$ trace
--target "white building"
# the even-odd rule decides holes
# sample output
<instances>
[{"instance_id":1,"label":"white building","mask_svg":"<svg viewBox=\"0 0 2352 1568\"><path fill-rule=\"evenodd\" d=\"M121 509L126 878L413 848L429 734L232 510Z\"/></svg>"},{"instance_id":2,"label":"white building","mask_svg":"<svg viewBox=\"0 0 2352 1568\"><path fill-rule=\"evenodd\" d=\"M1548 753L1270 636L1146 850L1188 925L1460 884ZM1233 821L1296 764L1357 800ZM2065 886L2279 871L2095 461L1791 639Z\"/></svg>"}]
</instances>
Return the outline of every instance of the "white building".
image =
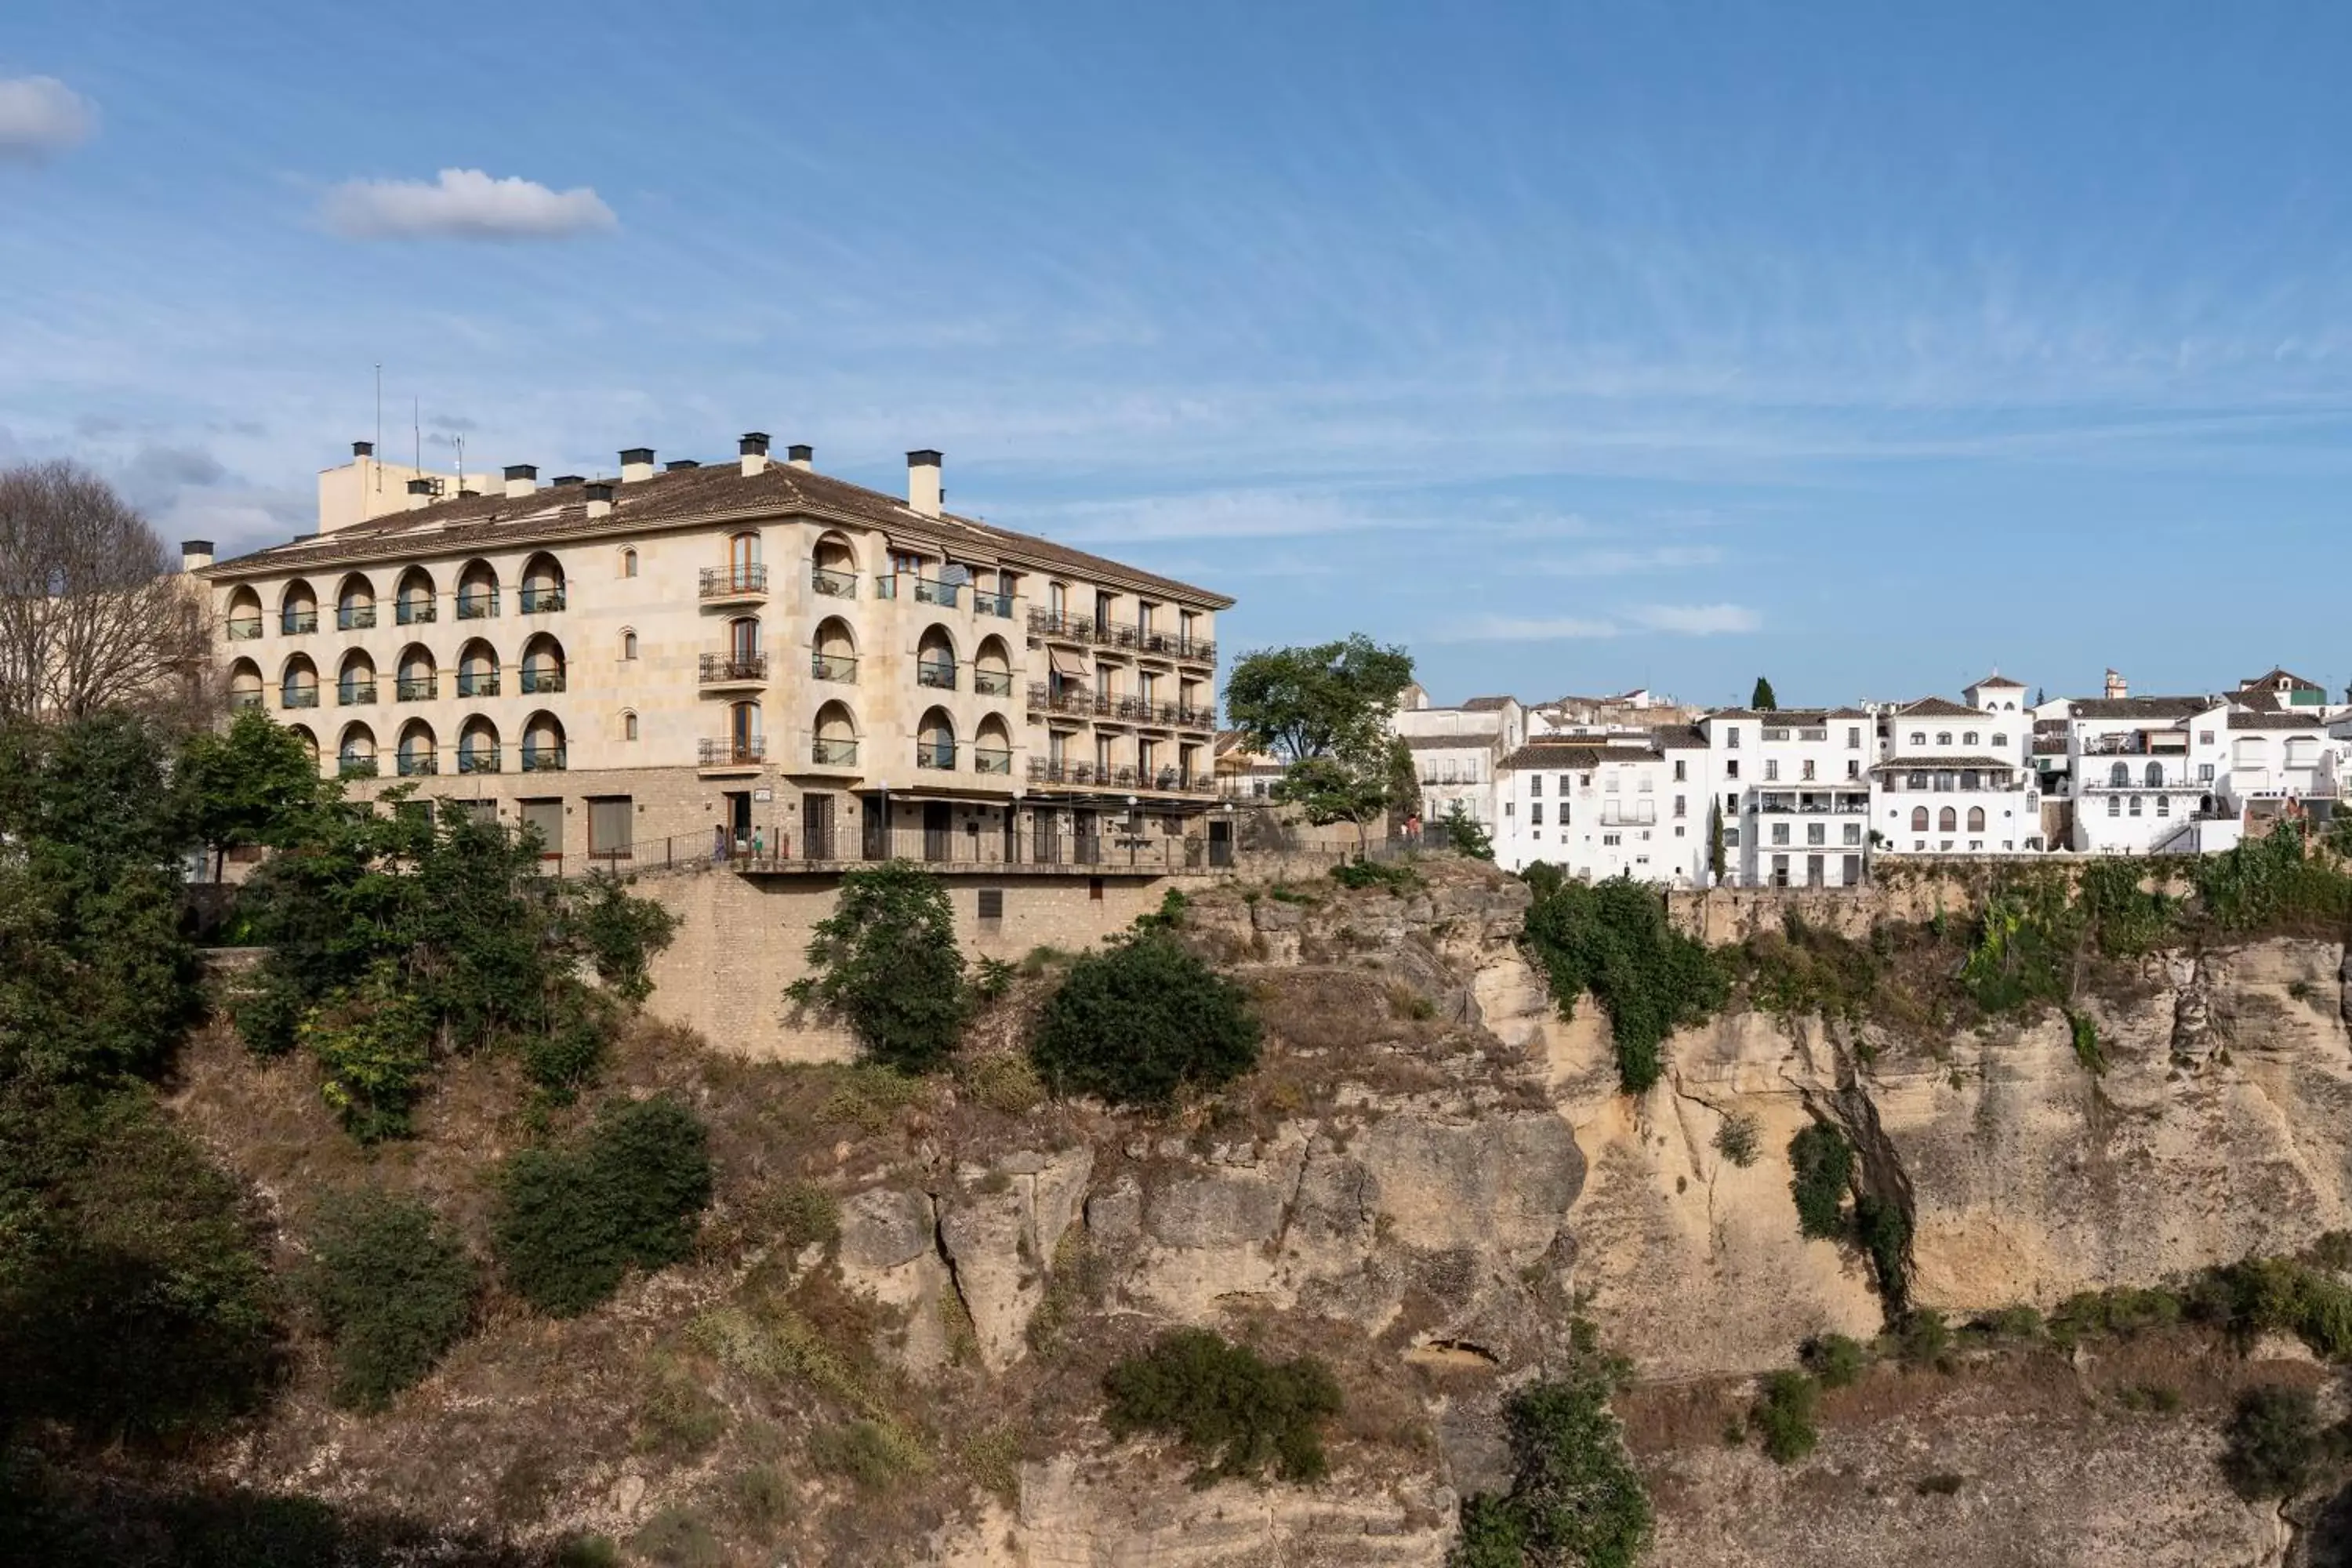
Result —
<instances>
[{"instance_id":1,"label":"white building","mask_svg":"<svg viewBox=\"0 0 2352 1568\"><path fill-rule=\"evenodd\" d=\"M1864 709L1729 710L1706 715L1698 725L1709 746L1709 774L1723 808L1727 880L1748 885L1854 886L1864 879L1870 805L1870 765L1875 759L1875 716Z\"/></svg>"},{"instance_id":2,"label":"white building","mask_svg":"<svg viewBox=\"0 0 2352 1568\"><path fill-rule=\"evenodd\" d=\"M1422 796L1421 813L1424 822L1441 822L1457 803L1471 817L1491 827L1499 821L1496 772L1502 759L1519 747L1526 737L1526 713L1516 699L1507 696L1480 696L1454 708L1433 705L1417 682L1406 688L1391 718L1391 727L1412 752Z\"/></svg>"},{"instance_id":3,"label":"white building","mask_svg":"<svg viewBox=\"0 0 2352 1568\"><path fill-rule=\"evenodd\" d=\"M2021 685L1995 675L1968 687L1966 705L1934 697L1892 710L1880 718L1881 755L1874 766L1870 819L1881 851L1896 855L2015 855L2044 848L2039 779L2031 763L2032 734Z\"/></svg>"},{"instance_id":4,"label":"white building","mask_svg":"<svg viewBox=\"0 0 2352 1568\"><path fill-rule=\"evenodd\" d=\"M1583 739L1536 739L1507 755L1497 775L1502 816L1496 844L1497 863L1515 871L1544 860L1580 879L1592 881L1620 876L1666 886L1707 885L1707 808L1712 796L1706 737L1686 726Z\"/></svg>"},{"instance_id":5,"label":"white building","mask_svg":"<svg viewBox=\"0 0 2352 1568\"><path fill-rule=\"evenodd\" d=\"M2228 755L2229 706L2219 697L2184 696L2079 699L2070 704L2067 761L2074 795L2072 847L2080 852L2105 854L2183 853L2217 847L2213 832L2199 823L2215 821L2220 800L2220 776Z\"/></svg>"}]
</instances>

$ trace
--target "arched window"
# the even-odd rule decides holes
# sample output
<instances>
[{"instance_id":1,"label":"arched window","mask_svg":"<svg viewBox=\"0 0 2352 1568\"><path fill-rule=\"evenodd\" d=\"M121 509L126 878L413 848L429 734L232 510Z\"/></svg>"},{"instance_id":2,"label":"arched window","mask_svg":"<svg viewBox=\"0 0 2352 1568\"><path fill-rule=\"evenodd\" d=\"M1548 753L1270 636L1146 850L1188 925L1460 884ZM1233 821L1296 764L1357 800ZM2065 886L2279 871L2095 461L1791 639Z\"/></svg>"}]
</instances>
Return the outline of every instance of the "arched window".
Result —
<instances>
[{"instance_id":1,"label":"arched window","mask_svg":"<svg viewBox=\"0 0 2352 1568\"><path fill-rule=\"evenodd\" d=\"M375 740L372 729L364 723L355 722L346 727L338 747L338 773L343 776L374 776L378 771Z\"/></svg>"},{"instance_id":2,"label":"arched window","mask_svg":"<svg viewBox=\"0 0 2352 1568\"><path fill-rule=\"evenodd\" d=\"M1978 745L1979 742L1979 732L1972 731L1965 732L1962 742L1965 746L1972 748Z\"/></svg>"},{"instance_id":3,"label":"arched window","mask_svg":"<svg viewBox=\"0 0 2352 1568\"><path fill-rule=\"evenodd\" d=\"M725 582L719 585L725 592L740 593L764 592L766 585L764 569L760 561L760 534L748 531L732 535L728 542L728 561L724 574ZM706 595L711 589L706 584Z\"/></svg>"},{"instance_id":4,"label":"arched window","mask_svg":"<svg viewBox=\"0 0 2352 1568\"><path fill-rule=\"evenodd\" d=\"M816 627L812 650L812 674L814 679L852 683L857 679L858 661L854 635L846 621L839 617L828 617Z\"/></svg>"},{"instance_id":5,"label":"arched window","mask_svg":"<svg viewBox=\"0 0 2352 1568\"><path fill-rule=\"evenodd\" d=\"M429 724L420 719L409 722L402 731L398 746L397 773L402 776L431 775L437 773L437 748L434 733Z\"/></svg>"},{"instance_id":6,"label":"arched window","mask_svg":"<svg viewBox=\"0 0 2352 1568\"><path fill-rule=\"evenodd\" d=\"M230 641L252 640L261 637L264 627L263 609L258 595L250 586L241 586L232 593L228 607L226 630Z\"/></svg>"},{"instance_id":7,"label":"arched window","mask_svg":"<svg viewBox=\"0 0 2352 1568\"><path fill-rule=\"evenodd\" d=\"M625 629L623 633L621 642L621 658L625 661L635 660L639 657L637 633L633 629Z\"/></svg>"},{"instance_id":8,"label":"arched window","mask_svg":"<svg viewBox=\"0 0 2352 1568\"><path fill-rule=\"evenodd\" d=\"M314 592L307 582L298 579L287 585L281 597L280 629L283 635L297 635L316 631L318 624L318 603Z\"/></svg>"},{"instance_id":9,"label":"arched window","mask_svg":"<svg viewBox=\"0 0 2352 1568\"><path fill-rule=\"evenodd\" d=\"M542 552L532 556L525 564L520 591L520 608L524 614L542 614L564 610L567 600L565 580L561 564L553 555Z\"/></svg>"},{"instance_id":10,"label":"arched window","mask_svg":"<svg viewBox=\"0 0 2352 1568\"><path fill-rule=\"evenodd\" d=\"M1012 770L1012 741L1008 727L1001 716L992 713L982 719L976 735L973 752L974 772L985 774L1009 775Z\"/></svg>"},{"instance_id":11,"label":"arched window","mask_svg":"<svg viewBox=\"0 0 2352 1568\"><path fill-rule=\"evenodd\" d=\"M723 754L712 759L721 763L738 765L755 763L764 761L764 742L762 715L760 702L742 699L729 705L728 732L723 742Z\"/></svg>"},{"instance_id":12,"label":"arched window","mask_svg":"<svg viewBox=\"0 0 2352 1568\"><path fill-rule=\"evenodd\" d=\"M372 583L363 574L352 574L346 577L338 591L336 626L340 630L368 629L376 626L375 600Z\"/></svg>"},{"instance_id":13,"label":"arched window","mask_svg":"<svg viewBox=\"0 0 2352 1568\"><path fill-rule=\"evenodd\" d=\"M621 740L633 742L639 739L639 723L638 715L634 711L625 711L622 715L621 732Z\"/></svg>"},{"instance_id":14,"label":"arched window","mask_svg":"<svg viewBox=\"0 0 2352 1568\"><path fill-rule=\"evenodd\" d=\"M542 711L533 714L526 723L522 743L522 768L524 772L563 771L567 765L564 731L560 721L551 714Z\"/></svg>"},{"instance_id":15,"label":"arched window","mask_svg":"<svg viewBox=\"0 0 2352 1568\"><path fill-rule=\"evenodd\" d=\"M1981 833L1985 830L1986 816L1984 809L1979 806L1973 806L1969 809L1967 816L1967 830L1972 833Z\"/></svg>"},{"instance_id":16,"label":"arched window","mask_svg":"<svg viewBox=\"0 0 2352 1568\"><path fill-rule=\"evenodd\" d=\"M972 689L980 695L1003 697L1012 695L1013 683L1008 649L1003 638L992 635L982 640L975 655Z\"/></svg>"},{"instance_id":17,"label":"arched window","mask_svg":"<svg viewBox=\"0 0 2352 1568\"><path fill-rule=\"evenodd\" d=\"M1947 805L1938 812L1938 830L1942 832L1952 832L1957 830L1958 816L1956 809Z\"/></svg>"},{"instance_id":18,"label":"arched window","mask_svg":"<svg viewBox=\"0 0 2352 1568\"><path fill-rule=\"evenodd\" d=\"M494 617L499 614L498 580L494 570L485 562L478 560L467 564L460 575L457 602L457 618L461 621Z\"/></svg>"},{"instance_id":19,"label":"arched window","mask_svg":"<svg viewBox=\"0 0 2352 1568\"><path fill-rule=\"evenodd\" d=\"M259 708L264 705L264 683L260 668L250 658L239 658L231 668L229 686L229 705L231 709Z\"/></svg>"},{"instance_id":20,"label":"arched window","mask_svg":"<svg viewBox=\"0 0 2352 1568\"><path fill-rule=\"evenodd\" d=\"M730 658L740 665L757 661L761 652L761 623L756 616L739 616L729 623L729 644Z\"/></svg>"},{"instance_id":21,"label":"arched window","mask_svg":"<svg viewBox=\"0 0 2352 1568\"><path fill-rule=\"evenodd\" d=\"M281 677L281 705L288 709L315 708L319 702L319 679L316 667L307 656L297 654L286 661Z\"/></svg>"},{"instance_id":22,"label":"arched window","mask_svg":"<svg viewBox=\"0 0 2352 1568\"><path fill-rule=\"evenodd\" d=\"M338 681L338 699L340 706L372 704L377 700L376 672L371 658L363 649L354 649L346 654L339 671Z\"/></svg>"},{"instance_id":23,"label":"arched window","mask_svg":"<svg viewBox=\"0 0 2352 1568\"><path fill-rule=\"evenodd\" d=\"M458 697L478 699L499 696L501 690L500 669L496 651L486 639L476 638L466 643L460 652L457 690Z\"/></svg>"},{"instance_id":24,"label":"arched window","mask_svg":"<svg viewBox=\"0 0 2352 1568\"><path fill-rule=\"evenodd\" d=\"M478 715L467 721L459 738L458 768L459 773L496 773L501 770L501 750L496 726L488 718Z\"/></svg>"},{"instance_id":25,"label":"arched window","mask_svg":"<svg viewBox=\"0 0 2352 1568\"><path fill-rule=\"evenodd\" d=\"M402 652L396 669L394 700L401 702L432 700L436 694L436 667L431 651L422 644L412 644Z\"/></svg>"},{"instance_id":26,"label":"arched window","mask_svg":"<svg viewBox=\"0 0 2352 1568\"><path fill-rule=\"evenodd\" d=\"M620 552L620 575L625 578L635 578L638 574L639 566L637 552L632 548L625 548Z\"/></svg>"},{"instance_id":27,"label":"arched window","mask_svg":"<svg viewBox=\"0 0 2352 1568\"><path fill-rule=\"evenodd\" d=\"M559 693L566 689L566 668L564 651L559 640L552 634L541 633L526 643L521 673L520 689L525 694Z\"/></svg>"},{"instance_id":28,"label":"arched window","mask_svg":"<svg viewBox=\"0 0 2352 1568\"><path fill-rule=\"evenodd\" d=\"M934 626L924 633L919 645L917 665L918 684L924 687L952 690L957 687L957 658L952 640L944 627Z\"/></svg>"},{"instance_id":29,"label":"arched window","mask_svg":"<svg viewBox=\"0 0 2352 1568\"><path fill-rule=\"evenodd\" d=\"M2128 785L2130 775L2128 763L2121 762L2112 763L2109 773L2110 786L2120 787Z\"/></svg>"},{"instance_id":30,"label":"arched window","mask_svg":"<svg viewBox=\"0 0 2352 1568\"><path fill-rule=\"evenodd\" d=\"M951 770L955 767L956 738L952 719L944 709L933 708L925 712L919 727L916 765L920 769Z\"/></svg>"},{"instance_id":31,"label":"arched window","mask_svg":"<svg viewBox=\"0 0 2352 1568\"><path fill-rule=\"evenodd\" d=\"M1911 829L1916 832L1925 832L1929 828L1929 809L1922 805L1914 808L1911 816Z\"/></svg>"},{"instance_id":32,"label":"arched window","mask_svg":"<svg viewBox=\"0 0 2352 1568\"><path fill-rule=\"evenodd\" d=\"M1937 733L1936 743L1939 748L1948 748L1952 743L1952 734L1948 731L1940 731Z\"/></svg>"},{"instance_id":33,"label":"arched window","mask_svg":"<svg viewBox=\"0 0 2352 1568\"><path fill-rule=\"evenodd\" d=\"M402 626L434 623L437 617L435 582L423 567L412 567L402 574L396 592L395 622Z\"/></svg>"},{"instance_id":34,"label":"arched window","mask_svg":"<svg viewBox=\"0 0 2352 1568\"><path fill-rule=\"evenodd\" d=\"M2164 781L2164 771L2161 762L2151 761L2145 767L2145 782L2148 787L2160 787Z\"/></svg>"},{"instance_id":35,"label":"arched window","mask_svg":"<svg viewBox=\"0 0 2352 1568\"><path fill-rule=\"evenodd\" d=\"M846 537L839 532L828 531L819 537L813 550L811 584L814 593L837 598L855 598L857 589L856 560L854 549Z\"/></svg>"},{"instance_id":36,"label":"arched window","mask_svg":"<svg viewBox=\"0 0 2352 1568\"><path fill-rule=\"evenodd\" d=\"M1990 744L1996 751L2006 747L2006 737L2004 732L1994 732L1991 737Z\"/></svg>"},{"instance_id":37,"label":"arched window","mask_svg":"<svg viewBox=\"0 0 2352 1568\"><path fill-rule=\"evenodd\" d=\"M854 716L846 704L836 700L824 703L817 712L812 758L813 763L824 766L855 766L858 759L858 738Z\"/></svg>"}]
</instances>

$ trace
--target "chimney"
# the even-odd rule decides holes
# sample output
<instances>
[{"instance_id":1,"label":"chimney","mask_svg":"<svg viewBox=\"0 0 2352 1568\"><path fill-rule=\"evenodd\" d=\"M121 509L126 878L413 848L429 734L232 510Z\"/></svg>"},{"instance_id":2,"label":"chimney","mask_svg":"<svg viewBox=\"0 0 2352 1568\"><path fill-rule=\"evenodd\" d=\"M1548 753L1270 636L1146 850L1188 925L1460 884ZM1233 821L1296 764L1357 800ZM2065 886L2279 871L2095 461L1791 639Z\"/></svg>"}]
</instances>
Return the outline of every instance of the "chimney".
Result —
<instances>
[{"instance_id":1,"label":"chimney","mask_svg":"<svg viewBox=\"0 0 2352 1568\"><path fill-rule=\"evenodd\" d=\"M612 510L614 487L610 481L597 481L585 485L586 514L591 520L607 516Z\"/></svg>"},{"instance_id":2,"label":"chimney","mask_svg":"<svg viewBox=\"0 0 2352 1568\"><path fill-rule=\"evenodd\" d=\"M700 465L697 459L672 459L663 466L666 472L675 472L698 468Z\"/></svg>"},{"instance_id":3,"label":"chimney","mask_svg":"<svg viewBox=\"0 0 2352 1568\"><path fill-rule=\"evenodd\" d=\"M745 478L761 474L768 468L770 437L765 432L747 432L740 438L740 471Z\"/></svg>"},{"instance_id":4,"label":"chimney","mask_svg":"<svg viewBox=\"0 0 2352 1568\"><path fill-rule=\"evenodd\" d=\"M943 499L941 481L942 453L930 449L919 449L908 452L908 504L912 510L928 517L938 517L941 512Z\"/></svg>"},{"instance_id":5,"label":"chimney","mask_svg":"<svg viewBox=\"0 0 2352 1568\"><path fill-rule=\"evenodd\" d=\"M631 483L653 478L655 471L655 450L649 447L623 449L619 454L621 483Z\"/></svg>"},{"instance_id":6,"label":"chimney","mask_svg":"<svg viewBox=\"0 0 2352 1568\"><path fill-rule=\"evenodd\" d=\"M206 540L187 540L181 543L184 572L193 572L210 566L215 559L215 547L213 542Z\"/></svg>"},{"instance_id":7,"label":"chimney","mask_svg":"<svg viewBox=\"0 0 2352 1568\"><path fill-rule=\"evenodd\" d=\"M583 485L587 482L584 477L577 474L556 475L550 482L551 488L574 487Z\"/></svg>"},{"instance_id":8,"label":"chimney","mask_svg":"<svg viewBox=\"0 0 2352 1568\"><path fill-rule=\"evenodd\" d=\"M414 510L422 509L431 504L433 500L433 485L431 480L424 479L415 479L408 481L406 487L407 500L406 504L407 510ZM511 484L509 480L509 493L513 493Z\"/></svg>"},{"instance_id":9,"label":"chimney","mask_svg":"<svg viewBox=\"0 0 2352 1568\"><path fill-rule=\"evenodd\" d=\"M517 499L530 496L536 491L538 469L534 464L507 465L504 470L504 493L508 498Z\"/></svg>"},{"instance_id":10,"label":"chimney","mask_svg":"<svg viewBox=\"0 0 2352 1568\"><path fill-rule=\"evenodd\" d=\"M814 447L811 444L796 443L788 446L787 451L789 466L804 471L813 470Z\"/></svg>"},{"instance_id":11,"label":"chimney","mask_svg":"<svg viewBox=\"0 0 2352 1568\"><path fill-rule=\"evenodd\" d=\"M2105 671L2105 697L2109 700L2121 700L2128 697L2128 682L2116 669L2109 668Z\"/></svg>"},{"instance_id":12,"label":"chimney","mask_svg":"<svg viewBox=\"0 0 2352 1568\"><path fill-rule=\"evenodd\" d=\"M357 440L352 443L352 453L355 458L364 458L373 457L373 442L366 440Z\"/></svg>"}]
</instances>

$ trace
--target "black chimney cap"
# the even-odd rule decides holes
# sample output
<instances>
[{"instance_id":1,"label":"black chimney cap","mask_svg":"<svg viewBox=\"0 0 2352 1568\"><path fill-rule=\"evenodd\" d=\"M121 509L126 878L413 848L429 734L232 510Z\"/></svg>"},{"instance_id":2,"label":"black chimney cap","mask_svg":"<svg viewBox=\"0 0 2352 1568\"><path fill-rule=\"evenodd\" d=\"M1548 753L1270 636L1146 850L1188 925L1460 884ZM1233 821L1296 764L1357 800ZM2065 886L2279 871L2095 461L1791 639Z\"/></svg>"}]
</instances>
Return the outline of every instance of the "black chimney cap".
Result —
<instances>
[{"instance_id":1,"label":"black chimney cap","mask_svg":"<svg viewBox=\"0 0 2352 1568\"><path fill-rule=\"evenodd\" d=\"M406 492L411 495L430 494L433 489L433 483L430 479L419 478L409 480L406 485Z\"/></svg>"},{"instance_id":2,"label":"black chimney cap","mask_svg":"<svg viewBox=\"0 0 2352 1568\"><path fill-rule=\"evenodd\" d=\"M942 453L935 449L919 449L910 451L906 455L909 468L921 466L940 467L944 459Z\"/></svg>"},{"instance_id":3,"label":"black chimney cap","mask_svg":"<svg viewBox=\"0 0 2352 1568\"><path fill-rule=\"evenodd\" d=\"M614 487L610 481L600 481L585 485L585 499L591 502L602 501L610 502L614 498Z\"/></svg>"},{"instance_id":4,"label":"black chimney cap","mask_svg":"<svg viewBox=\"0 0 2352 1568\"><path fill-rule=\"evenodd\" d=\"M673 459L665 464L665 471L672 472L697 468L700 466L698 459Z\"/></svg>"},{"instance_id":5,"label":"black chimney cap","mask_svg":"<svg viewBox=\"0 0 2352 1568\"><path fill-rule=\"evenodd\" d=\"M550 482L551 487L563 487L580 485L586 482L584 477L577 474L567 474L554 477Z\"/></svg>"},{"instance_id":6,"label":"black chimney cap","mask_svg":"<svg viewBox=\"0 0 2352 1568\"><path fill-rule=\"evenodd\" d=\"M769 451L770 437L767 433L754 431L743 434L739 442L739 454L747 456L755 455L765 456Z\"/></svg>"},{"instance_id":7,"label":"black chimney cap","mask_svg":"<svg viewBox=\"0 0 2352 1568\"><path fill-rule=\"evenodd\" d=\"M366 440L356 440L352 443L354 457L369 457L373 455L373 442Z\"/></svg>"},{"instance_id":8,"label":"black chimney cap","mask_svg":"<svg viewBox=\"0 0 2352 1568\"><path fill-rule=\"evenodd\" d=\"M508 480L525 479L536 480L539 472L535 464L513 464L506 466L503 471L504 478Z\"/></svg>"},{"instance_id":9,"label":"black chimney cap","mask_svg":"<svg viewBox=\"0 0 2352 1568\"><path fill-rule=\"evenodd\" d=\"M193 539L181 542L181 550L184 557L195 554L211 555L215 552L215 542L209 540Z\"/></svg>"},{"instance_id":10,"label":"black chimney cap","mask_svg":"<svg viewBox=\"0 0 2352 1568\"><path fill-rule=\"evenodd\" d=\"M788 460L794 462L807 462L813 460L814 451L813 445L803 443L795 443L789 446L787 449Z\"/></svg>"},{"instance_id":11,"label":"black chimney cap","mask_svg":"<svg viewBox=\"0 0 2352 1568\"><path fill-rule=\"evenodd\" d=\"M619 458L623 464L638 463L651 464L655 458L655 449L647 447L639 447L620 450Z\"/></svg>"}]
</instances>

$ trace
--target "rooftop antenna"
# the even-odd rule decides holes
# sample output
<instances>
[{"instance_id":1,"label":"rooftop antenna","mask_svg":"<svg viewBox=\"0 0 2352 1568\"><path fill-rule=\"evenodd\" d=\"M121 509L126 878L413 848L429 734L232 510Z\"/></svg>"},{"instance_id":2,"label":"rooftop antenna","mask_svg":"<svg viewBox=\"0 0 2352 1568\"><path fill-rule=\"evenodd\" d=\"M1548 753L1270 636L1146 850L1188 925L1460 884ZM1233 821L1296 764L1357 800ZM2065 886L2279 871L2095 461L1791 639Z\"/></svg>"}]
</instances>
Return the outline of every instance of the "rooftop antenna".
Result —
<instances>
[{"instance_id":1,"label":"rooftop antenna","mask_svg":"<svg viewBox=\"0 0 2352 1568\"><path fill-rule=\"evenodd\" d=\"M463 448L464 443L462 434L455 434L453 437L456 452L457 481L457 491L461 496L464 492L464 464Z\"/></svg>"}]
</instances>

